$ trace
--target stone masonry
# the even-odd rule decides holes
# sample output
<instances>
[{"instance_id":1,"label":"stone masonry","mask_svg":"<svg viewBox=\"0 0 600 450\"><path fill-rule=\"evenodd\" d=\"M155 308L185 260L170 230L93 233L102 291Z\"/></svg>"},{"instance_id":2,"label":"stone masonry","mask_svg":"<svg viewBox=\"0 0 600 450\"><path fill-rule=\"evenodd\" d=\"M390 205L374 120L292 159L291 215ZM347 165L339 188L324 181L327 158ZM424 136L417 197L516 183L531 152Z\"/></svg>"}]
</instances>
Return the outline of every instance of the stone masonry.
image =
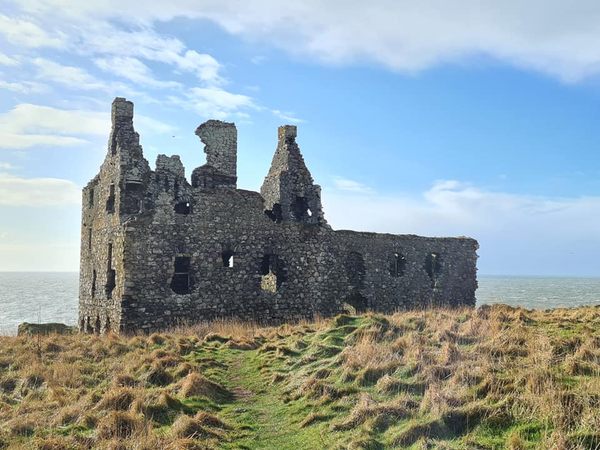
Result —
<instances>
[{"instance_id":1,"label":"stone masonry","mask_svg":"<svg viewBox=\"0 0 600 450\"><path fill-rule=\"evenodd\" d=\"M205 146L206 164L193 170L189 183L179 156L158 155L154 172L144 157L133 124L133 103L117 97L112 104L112 125L107 154L98 174L83 190L80 285L79 327L82 332L117 332L150 331L186 323L229 317L268 323L277 323L337 314L341 312L372 310L386 312L409 308L471 306L475 305L477 242L469 238L435 238L332 230L325 220L319 186L315 184L296 142L297 128L290 125L279 127L277 148L260 193L237 189L237 131L233 123L210 120L199 126L196 133Z\"/></svg>"}]
</instances>

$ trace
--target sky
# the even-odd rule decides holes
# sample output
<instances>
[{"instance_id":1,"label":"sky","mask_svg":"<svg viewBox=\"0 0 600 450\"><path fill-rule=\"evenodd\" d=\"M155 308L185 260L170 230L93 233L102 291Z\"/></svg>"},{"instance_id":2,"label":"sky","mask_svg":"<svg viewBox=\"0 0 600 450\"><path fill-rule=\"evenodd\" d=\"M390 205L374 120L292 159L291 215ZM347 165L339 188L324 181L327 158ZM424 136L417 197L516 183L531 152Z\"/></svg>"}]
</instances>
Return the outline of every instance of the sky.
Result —
<instances>
[{"instance_id":1,"label":"sky","mask_svg":"<svg viewBox=\"0 0 600 450\"><path fill-rule=\"evenodd\" d=\"M276 146L278 125L298 125L298 142L316 182L321 185L326 218L333 228L435 236L472 236L480 242L479 274L493 275L600 276L600 125L600 2L595 1L519 0L427 0L324 1L281 2L273 0L176 0L142 3L138 0L1 0L0 5L0 271L78 271L81 189L97 172L107 150L110 104L116 95L135 102L135 127L152 168L158 154L180 154L188 175L205 161L202 145L193 130L209 118L234 121L238 128L238 187L259 190Z\"/></svg>"}]
</instances>

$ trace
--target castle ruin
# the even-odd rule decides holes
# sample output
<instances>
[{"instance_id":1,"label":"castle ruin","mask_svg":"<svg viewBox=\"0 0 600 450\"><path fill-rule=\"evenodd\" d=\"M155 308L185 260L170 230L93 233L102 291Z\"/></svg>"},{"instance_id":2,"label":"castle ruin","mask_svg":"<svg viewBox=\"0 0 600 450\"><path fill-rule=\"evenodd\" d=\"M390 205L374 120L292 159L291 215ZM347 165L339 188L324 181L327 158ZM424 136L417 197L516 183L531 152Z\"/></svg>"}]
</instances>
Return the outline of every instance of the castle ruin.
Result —
<instances>
[{"instance_id":1,"label":"castle ruin","mask_svg":"<svg viewBox=\"0 0 600 450\"><path fill-rule=\"evenodd\" d=\"M274 323L334 315L347 310L391 312L400 309L434 306L471 306L475 305L477 242L469 238L438 238L332 230L325 219L319 186L315 184L296 142L297 127L288 125L279 127L277 147L270 168L259 193L237 188L237 130L233 123L210 120L197 127L196 133L204 145L206 164L193 170L189 183L179 156L158 155L154 171L145 159L133 123L133 103L117 97L112 104L112 124L106 157L98 173L83 190L79 308L79 328L84 332L150 331L184 323L228 317Z\"/></svg>"}]
</instances>

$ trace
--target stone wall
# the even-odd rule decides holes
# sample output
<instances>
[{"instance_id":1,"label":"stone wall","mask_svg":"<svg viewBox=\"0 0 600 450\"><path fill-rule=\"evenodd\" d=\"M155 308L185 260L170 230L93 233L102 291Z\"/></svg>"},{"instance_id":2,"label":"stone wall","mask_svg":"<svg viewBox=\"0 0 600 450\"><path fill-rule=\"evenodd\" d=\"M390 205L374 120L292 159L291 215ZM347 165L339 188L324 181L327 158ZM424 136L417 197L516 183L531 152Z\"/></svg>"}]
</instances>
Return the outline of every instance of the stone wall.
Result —
<instances>
[{"instance_id":1,"label":"stone wall","mask_svg":"<svg viewBox=\"0 0 600 450\"><path fill-rule=\"evenodd\" d=\"M229 317L276 323L339 313L348 309L358 311L369 309L388 312L399 309L441 305L448 306L475 305L477 242L468 238L432 238L333 230L326 224L320 201L320 188L314 184L296 142L296 126L279 127L278 148L260 193L237 189L223 181L235 177L235 170L214 160L193 171L191 184L186 180L183 166L177 156L158 155L155 171L151 171L143 155L128 115L126 120L114 122L111 136L117 135L114 151L110 139L108 154L99 174L83 191L83 209L80 302L80 329L101 332L108 330L149 331L183 323ZM198 128L207 147L207 155L232 161L233 141L214 136L235 136L233 124L210 121ZM114 185L114 213L107 212L105 205L111 195L110 185ZM113 114L129 107L122 98L113 103ZM110 297L104 287L110 283L111 270L115 271L115 286ZM228 148L226 152L211 153L215 141ZM93 203L88 202L91 191L97 197ZM110 267L108 260L109 248L112 253ZM91 246L88 233L92 229Z\"/></svg>"}]
</instances>

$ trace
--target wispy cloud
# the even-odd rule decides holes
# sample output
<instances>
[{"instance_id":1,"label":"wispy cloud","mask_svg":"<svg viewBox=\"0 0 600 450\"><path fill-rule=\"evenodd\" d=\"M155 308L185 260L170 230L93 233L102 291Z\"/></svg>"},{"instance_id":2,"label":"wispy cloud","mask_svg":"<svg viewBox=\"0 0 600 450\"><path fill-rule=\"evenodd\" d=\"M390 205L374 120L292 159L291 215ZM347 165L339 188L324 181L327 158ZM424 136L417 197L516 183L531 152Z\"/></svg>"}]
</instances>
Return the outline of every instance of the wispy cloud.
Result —
<instances>
[{"instance_id":1,"label":"wispy cloud","mask_svg":"<svg viewBox=\"0 0 600 450\"><path fill-rule=\"evenodd\" d=\"M63 47L66 43L66 37L62 32L49 33L45 30L35 23L25 19L12 17L0 14L0 34L4 35L7 40L13 44L31 48L46 47L51 47L58 48Z\"/></svg>"},{"instance_id":2,"label":"wispy cloud","mask_svg":"<svg viewBox=\"0 0 600 450\"><path fill-rule=\"evenodd\" d=\"M18 104L8 112L0 115L0 149L25 149L38 146L57 147L81 145L87 142L89 138L107 137L110 130L110 115L108 111L94 111L79 109L62 109L46 106L31 104ZM142 132L150 134L167 134L175 131L176 127L153 118L138 114L134 119L136 125Z\"/></svg>"},{"instance_id":3,"label":"wispy cloud","mask_svg":"<svg viewBox=\"0 0 600 450\"><path fill-rule=\"evenodd\" d=\"M172 103L194 111L202 117L209 118L223 119L235 114L240 114L245 110L258 108L251 97L241 94L235 94L217 87L207 87L205 88L193 88L186 92L184 97L171 96L169 99Z\"/></svg>"},{"instance_id":4,"label":"wispy cloud","mask_svg":"<svg viewBox=\"0 0 600 450\"><path fill-rule=\"evenodd\" d=\"M466 183L453 180L436 182L426 191L421 194L400 193L396 195L384 195L373 192L367 195L323 189L324 205L329 222L336 228L404 234L416 234L428 236L447 236L468 235L480 241L480 270L485 273L563 274L600 275L598 267L591 263L600 249L600 232L596 224L600 221L600 197L557 198L523 195L491 191Z\"/></svg>"},{"instance_id":5,"label":"wispy cloud","mask_svg":"<svg viewBox=\"0 0 600 450\"><path fill-rule=\"evenodd\" d=\"M275 116L280 118L288 123L293 123L297 124L301 123L305 123L305 120L295 117L295 115L293 112L289 112L281 111L277 109L270 110Z\"/></svg>"},{"instance_id":6,"label":"wispy cloud","mask_svg":"<svg viewBox=\"0 0 600 450\"><path fill-rule=\"evenodd\" d=\"M0 53L0 65L9 66L17 66L21 63L20 62L17 58L13 56L9 56L1 52Z\"/></svg>"},{"instance_id":7,"label":"wispy cloud","mask_svg":"<svg viewBox=\"0 0 600 450\"><path fill-rule=\"evenodd\" d=\"M560 0L534 1L508 0L500 2L476 2L472 0L442 1L363 2L358 0L345 1L342 9L338 3L313 0L282 3L275 0L256 2L230 1L226 2L177 0L146 3L142 9L135 0L121 0L117 9L112 2L70 2L67 9L63 0L30 0L22 4L27 14L41 20L45 17L83 24L130 17L132 22L148 25L183 17L211 20L233 34L260 39L273 46L329 64L340 64L374 62L398 71L414 72L447 62L463 61L484 55L521 67L546 73L566 81L577 81L600 73L600 30L597 25L600 20L600 3L585 0L574 5ZM198 59L193 55L187 56L176 42L160 39L150 30L141 30L138 35L130 34L126 40L122 35L100 32L100 28L88 26L89 36L84 45L110 49L110 53L135 56L132 52L164 57L184 69L184 61ZM16 41L20 40L32 46L48 43L61 44L61 39L47 33L23 19L9 21L5 18L6 34ZM206 79L206 74L200 69L201 78ZM121 42L132 42L124 47Z\"/></svg>"},{"instance_id":8,"label":"wispy cloud","mask_svg":"<svg viewBox=\"0 0 600 450\"><path fill-rule=\"evenodd\" d=\"M47 91L47 86L41 83L36 82L32 81L21 81L15 82L0 80L0 89L4 89L6 90L23 94L31 94L35 93L38 94Z\"/></svg>"},{"instance_id":9,"label":"wispy cloud","mask_svg":"<svg viewBox=\"0 0 600 450\"><path fill-rule=\"evenodd\" d=\"M336 190L343 191L352 192L360 194L372 194L375 192L373 189L366 185L357 181L341 177L334 177L333 182L333 186Z\"/></svg>"},{"instance_id":10,"label":"wispy cloud","mask_svg":"<svg viewBox=\"0 0 600 450\"><path fill-rule=\"evenodd\" d=\"M0 172L0 205L9 206L21 206L32 207L66 205L74 205L80 203L80 188L74 183L68 180L51 178L24 178L14 175Z\"/></svg>"},{"instance_id":11,"label":"wispy cloud","mask_svg":"<svg viewBox=\"0 0 600 450\"><path fill-rule=\"evenodd\" d=\"M156 79L152 74L150 68L137 58L129 57L111 57L109 58L99 58L94 61L97 66L103 70L110 73L127 79L133 82L152 87L165 89L182 87L181 83L170 81L164 81Z\"/></svg>"}]
</instances>

